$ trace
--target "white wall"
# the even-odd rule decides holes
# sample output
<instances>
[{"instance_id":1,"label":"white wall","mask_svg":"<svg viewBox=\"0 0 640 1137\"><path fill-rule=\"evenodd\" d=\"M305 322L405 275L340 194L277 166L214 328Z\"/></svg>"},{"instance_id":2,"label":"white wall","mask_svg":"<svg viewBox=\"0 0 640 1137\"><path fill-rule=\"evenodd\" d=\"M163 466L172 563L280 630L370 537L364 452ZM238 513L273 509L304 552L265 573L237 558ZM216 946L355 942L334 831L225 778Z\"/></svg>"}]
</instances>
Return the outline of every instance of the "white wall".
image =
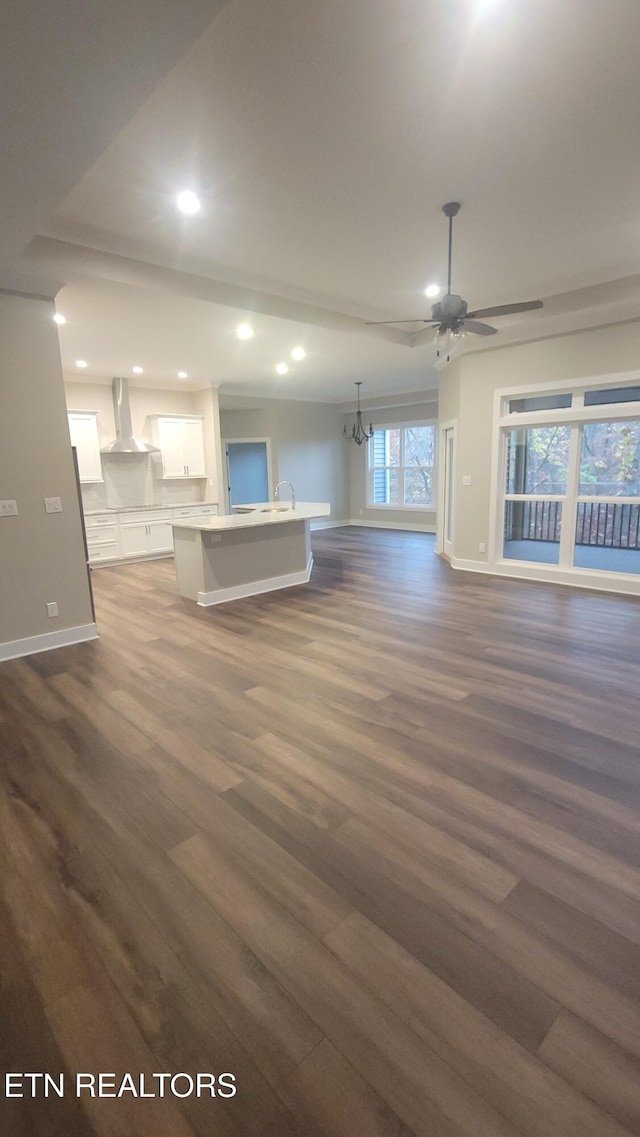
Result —
<instances>
[{"instance_id":1,"label":"white wall","mask_svg":"<svg viewBox=\"0 0 640 1137\"><path fill-rule=\"evenodd\" d=\"M53 302L0 293L0 384L3 393L0 420L0 499L16 499L18 506L18 516L0 518L0 655L5 657L26 650L24 645L11 648L8 644L52 633L68 633L69 642L82 636L68 630L91 628L93 620L68 426ZM45 514L43 497L60 496L63 512L55 514ZM57 602L59 617L47 617L46 603Z\"/></svg>"},{"instance_id":2,"label":"white wall","mask_svg":"<svg viewBox=\"0 0 640 1137\"><path fill-rule=\"evenodd\" d=\"M354 522L372 525L424 530L435 532L436 510L436 496L432 510L394 510L387 507L368 507L366 496L367 444L359 446L350 439L344 443L348 455L350 490L350 517ZM383 408L363 409L363 424L368 428L370 422L374 427L421 421L438 421L437 393L430 391L423 401L412 405L390 406ZM343 422L349 435L355 419L354 412L343 416ZM433 494L437 492L437 477Z\"/></svg>"},{"instance_id":3,"label":"white wall","mask_svg":"<svg viewBox=\"0 0 640 1137\"><path fill-rule=\"evenodd\" d=\"M219 503L220 513L223 509L224 499L224 471L220 430L220 417L218 391L215 387L193 393L193 411L203 417L207 481L203 489L203 500Z\"/></svg>"},{"instance_id":4,"label":"white wall","mask_svg":"<svg viewBox=\"0 0 640 1137\"><path fill-rule=\"evenodd\" d=\"M223 439L269 438L271 443L273 487L279 480L286 479L292 481L298 500L326 501L331 504L331 520L346 520L349 516L349 472L348 457L342 436L343 416L336 406L289 400L260 400L259 409L220 411L221 435Z\"/></svg>"},{"instance_id":5,"label":"white wall","mask_svg":"<svg viewBox=\"0 0 640 1137\"><path fill-rule=\"evenodd\" d=\"M442 420L457 419L455 488L454 559L487 563L488 553L479 553L479 543L488 540L491 490L494 392L502 388L528 388L544 382L564 380L570 385L591 377L602 377L604 384L615 383L617 376L640 372L640 321L554 337L550 339L463 355L442 372L440 402ZM462 486L463 475L471 476L471 486Z\"/></svg>"},{"instance_id":6,"label":"white wall","mask_svg":"<svg viewBox=\"0 0 640 1137\"><path fill-rule=\"evenodd\" d=\"M152 441L150 416L160 414L199 415L203 417L207 466L207 480L195 479L163 481L157 477L157 460L149 456L103 456L104 484L83 485L82 496L85 509L157 504L165 504L202 501L220 502L219 471L220 453L217 390L210 388L200 391L170 390L129 386L129 391L134 435L147 441ZM100 446L105 446L115 438L115 421L111 383L74 382L66 381L65 394L68 411L96 411Z\"/></svg>"}]
</instances>

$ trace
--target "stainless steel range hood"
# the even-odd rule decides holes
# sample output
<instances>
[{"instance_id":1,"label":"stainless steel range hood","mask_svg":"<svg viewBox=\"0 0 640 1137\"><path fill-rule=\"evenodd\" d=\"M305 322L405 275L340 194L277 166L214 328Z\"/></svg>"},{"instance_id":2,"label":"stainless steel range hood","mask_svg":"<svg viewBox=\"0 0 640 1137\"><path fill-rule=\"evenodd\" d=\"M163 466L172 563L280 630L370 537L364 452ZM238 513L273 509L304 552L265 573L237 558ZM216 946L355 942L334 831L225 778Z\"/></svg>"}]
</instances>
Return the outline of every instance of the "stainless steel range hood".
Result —
<instances>
[{"instance_id":1,"label":"stainless steel range hood","mask_svg":"<svg viewBox=\"0 0 640 1137\"><path fill-rule=\"evenodd\" d=\"M101 448L101 453L116 455L159 453L159 448L136 438L133 436L131 412L129 397L128 380L123 377L115 377L112 386L116 432L116 439L106 446Z\"/></svg>"}]
</instances>

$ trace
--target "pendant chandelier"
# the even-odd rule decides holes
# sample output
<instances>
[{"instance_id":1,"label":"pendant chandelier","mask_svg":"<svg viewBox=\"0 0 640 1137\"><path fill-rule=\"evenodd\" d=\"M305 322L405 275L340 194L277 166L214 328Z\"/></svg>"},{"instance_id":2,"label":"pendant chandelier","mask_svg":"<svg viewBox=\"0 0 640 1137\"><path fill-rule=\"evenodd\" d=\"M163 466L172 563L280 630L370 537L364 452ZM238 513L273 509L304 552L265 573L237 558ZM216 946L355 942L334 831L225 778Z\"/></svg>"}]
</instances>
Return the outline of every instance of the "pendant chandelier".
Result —
<instances>
[{"instance_id":1,"label":"pendant chandelier","mask_svg":"<svg viewBox=\"0 0 640 1137\"><path fill-rule=\"evenodd\" d=\"M345 438L351 438L359 447L365 441L369 440L373 435L374 431L371 422L368 431L363 427L362 418L362 413L360 407L360 392L361 380L354 383L357 388L357 405L356 420L352 427L351 434L348 433L346 423L344 427L343 432Z\"/></svg>"}]
</instances>

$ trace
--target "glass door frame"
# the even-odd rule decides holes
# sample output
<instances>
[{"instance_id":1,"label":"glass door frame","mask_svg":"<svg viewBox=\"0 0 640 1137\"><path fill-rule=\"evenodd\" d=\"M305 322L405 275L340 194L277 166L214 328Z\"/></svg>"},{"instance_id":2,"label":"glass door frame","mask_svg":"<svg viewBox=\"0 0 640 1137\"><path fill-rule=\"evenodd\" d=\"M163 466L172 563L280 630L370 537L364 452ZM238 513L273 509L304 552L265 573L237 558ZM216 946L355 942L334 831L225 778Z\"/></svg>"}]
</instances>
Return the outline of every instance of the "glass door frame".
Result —
<instances>
[{"instance_id":1,"label":"glass door frame","mask_svg":"<svg viewBox=\"0 0 640 1137\"><path fill-rule=\"evenodd\" d=\"M436 552L450 561L454 558L453 542L455 522L455 473L457 420L439 423L438 462L439 470L438 485L436 537Z\"/></svg>"},{"instance_id":2,"label":"glass door frame","mask_svg":"<svg viewBox=\"0 0 640 1137\"><path fill-rule=\"evenodd\" d=\"M493 463L497 478L493 500L495 504L491 522L493 563L502 567L535 567L539 562L505 559L503 549L506 501L553 500L563 503L558 564L543 567L579 574L616 575L614 570L592 570L574 565L577 512L580 503L605 502L605 497L580 494L580 470L583 426L589 423L617 422L640 419L640 403L605 403L585 407L583 394L590 388L600 389L615 386L631 385L627 377L601 376L589 382L574 386L571 382L546 384L530 388L496 392L497 406L497 462ZM565 493L560 495L512 494L506 492L508 435L514 430L557 425L570 426L569 452L567 464L567 480ZM509 413L509 400L554 390L571 391L572 407L563 409ZM629 495L611 498L621 504L636 504L640 498Z\"/></svg>"}]
</instances>

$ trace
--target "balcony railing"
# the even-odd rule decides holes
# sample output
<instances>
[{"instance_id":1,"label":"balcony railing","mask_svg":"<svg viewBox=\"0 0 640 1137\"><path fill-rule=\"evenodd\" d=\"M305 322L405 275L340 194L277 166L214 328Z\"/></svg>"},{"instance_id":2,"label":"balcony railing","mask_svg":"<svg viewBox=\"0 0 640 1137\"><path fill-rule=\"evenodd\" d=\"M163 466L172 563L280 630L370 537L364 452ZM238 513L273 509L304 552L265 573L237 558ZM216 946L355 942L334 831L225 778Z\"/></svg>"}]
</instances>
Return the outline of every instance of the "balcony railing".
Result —
<instances>
[{"instance_id":1,"label":"balcony railing","mask_svg":"<svg viewBox=\"0 0 640 1137\"><path fill-rule=\"evenodd\" d=\"M576 544L602 547L640 549L640 505L636 503L580 502L577 509Z\"/></svg>"},{"instance_id":2,"label":"balcony railing","mask_svg":"<svg viewBox=\"0 0 640 1137\"><path fill-rule=\"evenodd\" d=\"M620 549L640 550L640 504L616 502L579 502L577 508L575 545ZM508 500L505 506L505 541L529 540L556 543L560 542L560 528L562 512L562 503L554 501L518 501Z\"/></svg>"},{"instance_id":3,"label":"balcony railing","mask_svg":"<svg viewBox=\"0 0 640 1137\"><path fill-rule=\"evenodd\" d=\"M516 501L510 500L506 502L505 519L505 541L523 540L542 541L556 543L560 541L560 527L562 503L542 501Z\"/></svg>"}]
</instances>

